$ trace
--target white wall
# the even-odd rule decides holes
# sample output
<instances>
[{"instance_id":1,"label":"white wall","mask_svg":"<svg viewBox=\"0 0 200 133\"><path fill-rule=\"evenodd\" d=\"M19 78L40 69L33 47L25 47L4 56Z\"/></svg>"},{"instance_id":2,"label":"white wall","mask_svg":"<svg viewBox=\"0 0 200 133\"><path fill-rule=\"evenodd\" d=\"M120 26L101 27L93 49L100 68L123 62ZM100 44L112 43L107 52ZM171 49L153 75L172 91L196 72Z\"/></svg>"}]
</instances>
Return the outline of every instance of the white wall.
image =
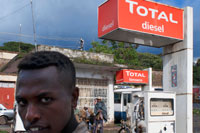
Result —
<instances>
[{"instance_id":1,"label":"white wall","mask_svg":"<svg viewBox=\"0 0 200 133\"><path fill-rule=\"evenodd\" d=\"M12 59L18 54L16 53L3 52L0 52L0 58L3 59Z\"/></svg>"},{"instance_id":2,"label":"white wall","mask_svg":"<svg viewBox=\"0 0 200 133\"><path fill-rule=\"evenodd\" d=\"M113 55L111 54L96 53L84 51L77 50L73 50L64 48L55 47L44 45L38 45L38 51L44 51L42 50L51 51L58 51L64 54L70 58L73 59L73 58L77 58L88 59L97 61L102 62L113 63L114 61Z\"/></svg>"},{"instance_id":3,"label":"white wall","mask_svg":"<svg viewBox=\"0 0 200 133\"><path fill-rule=\"evenodd\" d=\"M10 82L8 81L12 82L16 82L17 76L7 75L0 75L0 81L5 81Z\"/></svg>"},{"instance_id":4,"label":"white wall","mask_svg":"<svg viewBox=\"0 0 200 133\"><path fill-rule=\"evenodd\" d=\"M177 110L176 121L176 127L177 133L192 133L193 127L193 108L192 104L193 77L192 72L193 74L193 9L190 7L188 7L184 9L184 39L182 42L171 45L164 48L163 55L164 53L163 60L163 89L166 91L171 91L176 92L176 105ZM171 67L173 66L176 65L177 67L177 85L176 87L172 87L172 82Z\"/></svg>"},{"instance_id":5,"label":"white wall","mask_svg":"<svg viewBox=\"0 0 200 133\"><path fill-rule=\"evenodd\" d=\"M79 78L85 78L102 79L107 79L108 81L108 89L107 93L108 91L107 100L108 100L107 103L108 104L107 107L108 121L109 123L114 122L114 93L113 89L114 87L114 83L113 83L114 81L113 76L114 78L114 73L107 71L103 70L91 69L90 68L86 69L80 68L76 68L76 77Z\"/></svg>"}]
</instances>

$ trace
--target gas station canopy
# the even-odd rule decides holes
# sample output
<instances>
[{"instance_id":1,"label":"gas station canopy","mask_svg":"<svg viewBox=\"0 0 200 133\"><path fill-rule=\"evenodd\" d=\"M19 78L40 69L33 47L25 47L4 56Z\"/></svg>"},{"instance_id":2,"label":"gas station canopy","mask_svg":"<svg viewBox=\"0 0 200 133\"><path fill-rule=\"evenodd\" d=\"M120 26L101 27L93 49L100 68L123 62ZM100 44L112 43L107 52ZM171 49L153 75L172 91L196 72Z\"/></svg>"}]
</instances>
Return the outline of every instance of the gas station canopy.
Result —
<instances>
[{"instance_id":1,"label":"gas station canopy","mask_svg":"<svg viewBox=\"0 0 200 133\"><path fill-rule=\"evenodd\" d=\"M144 0L109 0L99 6L98 11L98 37L102 39L112 40L138 44L150 46L155 47L161 47L179 42L183 40L183 9L181 9L162 4L150 1Z\"/></svg>"}]
</instances>

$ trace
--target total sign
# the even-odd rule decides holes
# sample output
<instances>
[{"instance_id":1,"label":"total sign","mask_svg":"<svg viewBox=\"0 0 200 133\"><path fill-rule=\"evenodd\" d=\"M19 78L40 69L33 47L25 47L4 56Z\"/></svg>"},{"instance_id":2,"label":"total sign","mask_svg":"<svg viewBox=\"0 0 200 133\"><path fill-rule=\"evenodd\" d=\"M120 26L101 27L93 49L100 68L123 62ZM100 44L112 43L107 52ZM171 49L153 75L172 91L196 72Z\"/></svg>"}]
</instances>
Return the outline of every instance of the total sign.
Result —
<instances>
[{"instance_id":1,"label":"total sign","mask_svg":"<svg viewBox=\"0 0 200 133\"><path fill-rule=\"evenodd\" d=\"M117 84L122 83L126 83L141 84L148 84L148 71L134 70L125 69L123 70L117 71L116 74L116 82Z\"/></svg>"},{"instance_id":2,"label":"total sign","mask_svg":"<svg viewBox=\"0 0 200 133\"><path fill-rule=\"evenodd\" d=\"M142 40L141 43L145 45L149 45L159 47L183 40L183 9L180 9L166 5L146 0L109 0L101 5L98 9L98 34L99 38L115 40L128 42L133 43L137 43L137 40ZM157 38L152 40L152 35ZM145 41L149 39L151 41Z\"/></svg>"}]
</instances>

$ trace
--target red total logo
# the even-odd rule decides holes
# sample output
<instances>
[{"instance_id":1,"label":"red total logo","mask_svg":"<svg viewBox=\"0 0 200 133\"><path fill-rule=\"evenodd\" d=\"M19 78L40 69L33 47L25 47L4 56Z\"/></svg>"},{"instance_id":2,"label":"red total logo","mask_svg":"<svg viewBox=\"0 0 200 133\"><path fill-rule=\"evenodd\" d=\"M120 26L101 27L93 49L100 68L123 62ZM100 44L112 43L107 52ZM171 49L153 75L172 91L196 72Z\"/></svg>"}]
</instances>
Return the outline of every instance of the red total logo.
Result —
<instances>
[{"instance_id":1,"label":"red total logo","mask_svg":"<svg viewBox=\"0 0 200 133\"><path fill-rule=\"evenodd\" d=\"M116 83L126 83L141 84L148 84L148 71L133 70L129 70L125 69L123 70L117 71L116 76Z\"/></svg>"},{"instance_id":2,"label":"red total logo","mask_svg":"<svg viewBox=\"0 0 200 133\"><path fill-rule=\"evenodd\" d=\"M156 9L150 8L143 6L139 5L139 3L131 0L126 0L126 3L130 4L129 5L129 11L131 14L135 14L134 13L135 10L137 14L144 17L150 15L152 19L163 20L165 20L167 22L176 23L177 25L178 21L173 18L173 13L167 13L164 11L160 11ZM134 8L135 7L137 8Z\"/></svg>"},{"instance_id":3,"label":"red total logo","mask_svg":"<svg viewBox=\"0 0 200 133\"><path fill-rule=\"evenodd\" d=\"M145 74L140 72L134 71L132 72L128 70L124 72L128 75L126 76L135 77L147 77L144 75Z\"/></svg>"}]
</instances>

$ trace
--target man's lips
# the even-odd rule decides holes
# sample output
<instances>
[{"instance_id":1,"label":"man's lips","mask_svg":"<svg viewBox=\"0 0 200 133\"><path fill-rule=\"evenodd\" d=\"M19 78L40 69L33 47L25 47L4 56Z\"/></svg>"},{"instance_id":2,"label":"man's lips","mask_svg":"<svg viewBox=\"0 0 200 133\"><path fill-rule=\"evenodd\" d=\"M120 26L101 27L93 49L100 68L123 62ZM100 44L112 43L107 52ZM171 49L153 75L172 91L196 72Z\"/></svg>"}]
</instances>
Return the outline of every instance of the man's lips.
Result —
<instances>
[{"instance_id":1,"label":"man's lips","mask_svg":"<svg viewBox=\"0 0 200 133\"><path fill-rule=\"evenodd\" d=\"M31 133L33 133L42 132L49 129L49 127L45 126L32 126L28 128L27 127L27 131Z\"/></svg>"}]
</instances>

